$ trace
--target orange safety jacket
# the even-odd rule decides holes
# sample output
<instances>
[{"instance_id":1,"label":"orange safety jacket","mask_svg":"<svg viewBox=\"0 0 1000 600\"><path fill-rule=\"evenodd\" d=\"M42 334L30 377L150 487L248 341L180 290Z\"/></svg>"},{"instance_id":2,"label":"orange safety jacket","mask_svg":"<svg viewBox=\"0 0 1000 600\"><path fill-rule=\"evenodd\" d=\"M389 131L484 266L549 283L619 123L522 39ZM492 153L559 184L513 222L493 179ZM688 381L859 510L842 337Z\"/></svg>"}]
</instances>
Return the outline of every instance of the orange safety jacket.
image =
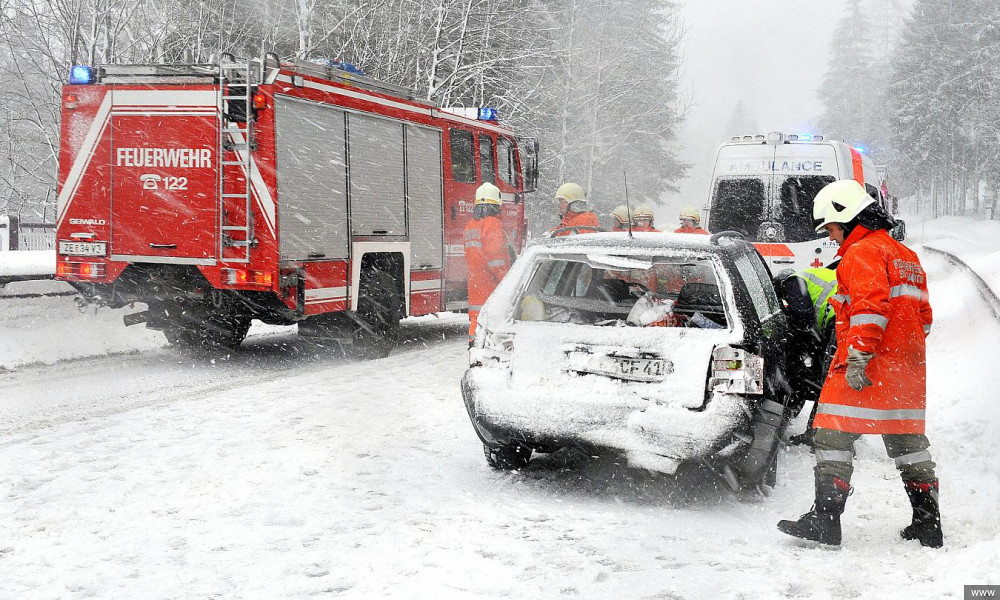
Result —
<instances>
[{"instance_id":1,"label":"orange safety jacket","mask_svg":"<svg viewBox=\"0 0 1000 600\"><path fill-rule=\"evenodd\" d=\"M708 235L707 231L699 227L692 228L688 229L682 227L675 230L674 233L702 234Z\"/></svg>"},{"instance_id":2,"label":"orange safety jacket","mask_svg":"<svg viewBox=\"0 0 1000 600\"><path fill-rule=\"evenodd\" d=\"M635 232L660 232L660 230L655 228L651 226L645 227L633 226L632 231Z\"/></svg>"},{"instance_id":3,"label":"orange safety jacket","mask_svg":"<svg viewBox=\"0 0 1000 600\"><path fill-rule=\"evenodd\" d=\"M510 257L501 220L498 216L488 216L481 219L472 219L466 226L464 232L464 242L467 273L470 323L469 336L474 335L479 311L484 303L508 271Z\"/></svg>"},{"instance_id":4,"label":"orange safety jacket","mask_svg":"<svg viewBox=\"0 0 1000 600\"><path fill-rule=\"evenodd\" d=\"M588 226L575 231L571 230L565 231L555 234L556 237L571 235L577 233L594 233L599 231L600 223L596 214L592 211L580 212L567 211L558 225L549 231L555 231L561 228L579 226Z\"/></svg>"},{"instance_id":5,"label":"orange safety jacket","mask_svg":"<svg viewBox=\"0 0 1000 600\"><path fill-rule=\"evenodd\" d=\"M823 386L814 423L815 427L862 434L921 434L925 432L926 370L925 336L931 331L932 313L929 301L926 275L915 253L890 237L885 230L870 230L859 225L848 235L837 255L843 257L837 271L838 292L828 300L836 312L837 350ZM866 375L873 384L858 392L847 385L846 376L848 351L850 347L874 355L866 367Z\"/></svg>"}]
</instances>

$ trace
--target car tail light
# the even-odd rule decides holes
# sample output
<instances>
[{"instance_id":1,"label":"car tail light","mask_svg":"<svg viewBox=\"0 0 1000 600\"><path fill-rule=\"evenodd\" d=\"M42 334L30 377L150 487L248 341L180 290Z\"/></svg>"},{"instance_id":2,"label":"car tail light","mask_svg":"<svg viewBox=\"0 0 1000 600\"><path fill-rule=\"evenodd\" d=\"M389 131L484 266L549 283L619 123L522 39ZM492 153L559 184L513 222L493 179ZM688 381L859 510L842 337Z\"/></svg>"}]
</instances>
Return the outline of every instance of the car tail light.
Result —
<instances>
[{"instance_id":1,"label":"car tail light","mask_svg":"<svg viewBox=\"0 0 1000 600\"><path fill-rule=\"evenodd\" d=\"M480 327L478 331L474 345L470 350L470 366L501 366L508 367L511 361L515 335L511 333L494 333Z\"/></svg>"},{"instance_id":2,"label":"car tail light","mask_svg":"<svg viewBox=\"0 0 1000 600\"><path fill-rule=\"evenodd\" d=\"M244 269L223 268L221 272L223 284L232 285L252 285L266 287L271 287L273 280L273 275L269 272L256 271Z\"/></svg>"},{"instance_id":3,"label":"car tail light","mask_svg":"<svg viewBox=\"0 0 1000 600\"><path fill-rule=\"evenodd\" d=\"M100 263L78 262L58 262L56 271L57 276L64 277L89 278L103 278L106 274L106 268L104 264Z\"/></svg>"},{"instance_id":4,"label":"car tail light","mask_svg":"<svg viewBox=\"0 0 1000 600\"><path fill-rule=\"evenodd\" d=\"M764 362L763 358L742 349L724 346L713 349L712 372L708 385L709 391L726 393L747 394L762 394L764 390L763 386L764 376Z\"/></svg>"}]
</instances>

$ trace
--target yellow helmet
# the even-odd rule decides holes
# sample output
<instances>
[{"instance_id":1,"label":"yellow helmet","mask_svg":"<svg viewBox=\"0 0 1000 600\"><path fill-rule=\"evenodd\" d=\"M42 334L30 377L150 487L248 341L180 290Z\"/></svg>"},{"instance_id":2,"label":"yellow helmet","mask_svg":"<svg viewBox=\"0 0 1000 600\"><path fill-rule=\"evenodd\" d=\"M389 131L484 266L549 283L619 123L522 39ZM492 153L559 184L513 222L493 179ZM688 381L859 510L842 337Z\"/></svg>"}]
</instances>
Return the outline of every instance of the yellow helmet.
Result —
<instances>
[{"instance_id":1,"label":"yellow helmet","mask_svg":"<svg viewBox=\"0 0 1000 600\"><path fill-rule=\"evenodd\" d=\"M654 215L652 210L649 206L645 204L640 204L633 212L633 219L647 218L652 221L654 219Z\"/></svg>"},{"instance_id":2,"label":"yellow helmet","mask_svg":"<svg viewBox=\"0 0 1000 600\"><path fill-rule=\"evenodd\" d=\"M475 201L475 205L493 205L497 206L501 205L501 193L498 187L488 182L483 184L476 190Z\"/></svg>"},{"instance_id":3,"label":"yellow helmet","mask_svg":"<svg viewBox=\"0 0 1000 600\"><path fill-rule=\"evenodd\" d=\"M572 182L568 182L561 185L556 192L555 199L558 201L563 200L570 204L579 201L586 201L587 197L585 192L580 185Z\"/></svg>"},{"instance_id":4,"label":"yellow helmet","mask_svg":"<svg viewBox=\"0 0 1000 600\"><path fill-rule=\"evenodd\" d=\"M815 230L820 233L828 223L847 223L851 221L867 207L875 202L874 198L867 194L863 186L853 179L835 181L823 187L815 196L813 207L813 219L820 222Z\"/></svg>"},{"instance_id":5,"label":"yellow helmet","mask_svg":"<svg viewBox=\"0 0 1000 600\"><path fill-rule=\"evenodd\" d=\"M696 222L700 222L700 212L696 207L692 206L687 206L681 210L679 217L681 219L692 219Z\"/></svg>"},{"instance_id":6,"label":"yellow helmet","mask_svg":"<svg viewBox=\"0 0 1000 600\"><path fill-rule=\"evenodd\" d=\"M626 205L619 205L611 212L612 216L616 219L619 225L623 226L627 226L630 220L630 213Z\"/></svg>"}]
</instances>

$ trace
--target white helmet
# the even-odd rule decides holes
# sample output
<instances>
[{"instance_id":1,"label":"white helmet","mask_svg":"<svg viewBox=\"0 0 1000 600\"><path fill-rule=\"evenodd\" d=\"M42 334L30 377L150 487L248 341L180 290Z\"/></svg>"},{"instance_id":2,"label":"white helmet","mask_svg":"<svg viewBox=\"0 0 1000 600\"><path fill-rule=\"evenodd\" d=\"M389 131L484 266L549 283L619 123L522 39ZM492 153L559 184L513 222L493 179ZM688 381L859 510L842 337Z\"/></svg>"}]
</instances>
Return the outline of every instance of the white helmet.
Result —
<instances>
[{"instance_id":1,"label":"white helmet","mask_svg":"<svg viewBox=\"0 0 1000 600\"><path fill-rule=\"evenodd\" d=\"M859 215L865 208L872 204L875 200L867 194L863 186L853 179L847 179L833 182L823 187L815 197L813 205L813 214L814 220L819 222L816 228L816 232L822 232L827 224L834 223L846 224Z\"/></svg>"},{"instance_id":2,"label":"white helmet","mask_svg":"<svg viewBox=\"0 0 1000 600\"><path fill-rule=\"evenodd\" d=\"M498 187L491 183L487 182L481 185L476 191L475 198L475 205L484 205L482 204L500 206L501 204L501 193Z\"/></svg>"},{"instance_id":3,"label":"white helmet","mask_svg":"<svg viewBox=\"0 0 1000 600\"><path fill-rule=\"evenodd\" d=\"M679 215L679 219L691 219L696 222L700 222L700 213L696 207L692 206L687 206L681 210Z\"/></svg>"},{"instance_id":4,"label":"white helmet","mask_svg":"<svg viewBox=\"0 0 1000 600\"><path fill-rule=\"evenodd\" d=\"M627 226L630 220L630 211L626 205L619 205L613 210L611 214L616 220L620 226Z\"/></svg>"},{"instance_id":5,"label":"white helmet","mask_svg":"<svg viewBox=\"0 0 1000 600\"><path fill-rule=\"evenodd\" d=\"M652 209L648 205L644 204L639 204L633 212L633 219L639 219L643 218L648 219L653 222L654 216Z\"/></svg>"},{"instance_id":6,"label":"white helmet","mask_svg":"<svg viewBox=\"0 0 1000 600\"><path fill-rule=\"evenodd\" d=\"M572 182L568 182L561 185L556 192L555 198L557 201L562 200L571 203L579 201L587 201L586 193L580 185Z\"/></svg>"}]
</instances>

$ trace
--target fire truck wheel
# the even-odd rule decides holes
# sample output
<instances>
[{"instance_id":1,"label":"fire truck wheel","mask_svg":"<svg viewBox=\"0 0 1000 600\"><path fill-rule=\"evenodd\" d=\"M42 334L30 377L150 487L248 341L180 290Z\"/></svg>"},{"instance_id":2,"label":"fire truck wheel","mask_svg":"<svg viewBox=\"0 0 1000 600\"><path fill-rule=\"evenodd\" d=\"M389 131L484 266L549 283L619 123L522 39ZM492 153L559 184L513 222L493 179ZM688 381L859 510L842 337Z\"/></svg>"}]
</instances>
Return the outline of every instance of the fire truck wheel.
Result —
<instances>
[{"instance_id":1,"label":"fire truck wheel","mask_svg":"<svg viewBox=\"0 0 1000 600\"><path fill-rule=\"evenodd\" d=\"M400 301L395 280L388 272L374 272L362 277L356 314L357 320L355 327L351 351L356 357L368 360L387 357L398 341L400 314Z\"/></svg>"},{"instance_id":2,"label":"fire truck wheel","mask_svg":"<svg viewBox=\"0 0 1000 600\"><path fill-rule=\"evenodd\" d=\"M250 319L237 316L224 319L211 318L201 322L194 323L190 322L178 324L163 330L169 344L199 348L234 350L240 346L248 331L250 324Z\"/></svg>"}]
</instances>

